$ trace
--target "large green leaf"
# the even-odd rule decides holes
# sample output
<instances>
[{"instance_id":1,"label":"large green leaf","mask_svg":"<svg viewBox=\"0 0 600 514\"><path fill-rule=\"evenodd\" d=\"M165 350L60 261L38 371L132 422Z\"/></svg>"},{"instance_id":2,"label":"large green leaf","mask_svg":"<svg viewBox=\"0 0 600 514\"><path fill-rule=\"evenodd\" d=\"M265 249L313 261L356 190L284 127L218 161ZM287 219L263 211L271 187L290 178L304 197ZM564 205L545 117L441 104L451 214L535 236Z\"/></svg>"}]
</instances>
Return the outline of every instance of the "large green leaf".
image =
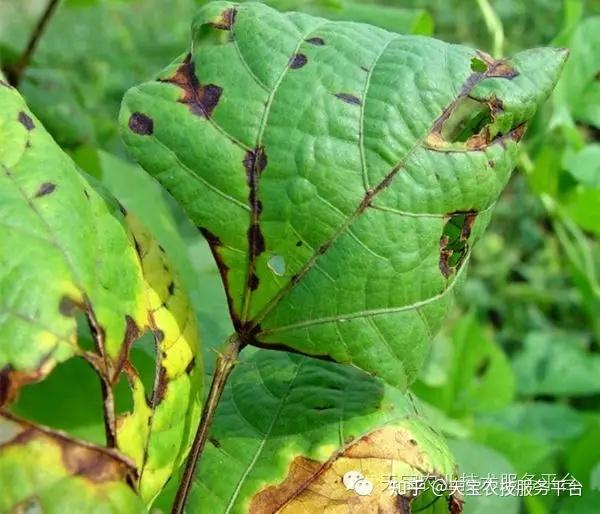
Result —
<instances>
[{"instance_id":1,"label":"large green leaf","mask_svg":"<svg viewBox=\"0 0 600 514\"><path fill-rule=\"evenodd\" d=\"M1 81L0 86L0 299L0 408L9 409L22 388L44 379L58 365L72 358L82 358L88 365L88 373L100 380L108 444L129 456L137 472L136 481L144 500L150 502L185 456L200 410L203 359L197 355L198 337L195 318L185 293L160 247L130 214L89 179L82 175L30 112L18 92ZM156 363L150 387L145 386L130 356L144 332L152 335ZM122 413L115 411L115 389L121 377L129 383L130 410ZM78 336L78 323L89 326L91 345ZM0 460L13 458L0 449ZM68 397L57 397L54 402L68 401Z\"/></svg>"},{"instance_id":2,"label":"large green leaf","mask_svg":"<svg viewBox=\"0 0 600 514\"><path fill-rule=\"evenodd\" d=\"M399 481L404 477L428 475L451 476L455 474L454 463L443 439L426 421L411 396L349 367L285 353L261 350L248 350L231 377L216 415L207 446L201 460L186 509L189 514L300 512L404 512L403 503L408 501L392 494L389 476ZM345 487L340 479L351 470L360 471L373 485L372 495L361 496ZM415 501L413 512L449 512L447 499L439 499L442 510L418 510Z\"/></svg>"},{"instance_id":3,"label":"large green leaf","mask_svg":"<svg viewBox=\"0 0 600 514\"><path fill-rule=\"evenodd\" d=\"M505 61L496 61L477 51L422 37L393 34L371 26L321 19L298 13L280 14L261 4L216 2L204 6L194 22L192 51L165 69L156 80L132 89L126 94L121 114L122 134L130 153L174 195L208 239L220 267L236 329L244 343L297 351L350 363L402 387L413 380L424 358L428 341L441 323L474 243L489 221L491 210L512 169L525 124L552 89L567 52L550 48L527 51Z\"/></svg>"}]
</instances>

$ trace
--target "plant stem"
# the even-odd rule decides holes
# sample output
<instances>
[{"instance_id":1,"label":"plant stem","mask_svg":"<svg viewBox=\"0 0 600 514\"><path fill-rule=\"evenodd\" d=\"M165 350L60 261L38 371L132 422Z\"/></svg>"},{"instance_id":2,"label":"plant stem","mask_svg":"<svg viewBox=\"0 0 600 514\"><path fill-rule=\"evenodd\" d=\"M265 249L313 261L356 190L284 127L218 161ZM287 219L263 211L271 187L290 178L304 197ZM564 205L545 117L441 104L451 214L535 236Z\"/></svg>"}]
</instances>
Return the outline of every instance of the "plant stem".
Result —
<instances>
[{"instance_id":1,"label":"plant stem","mask_svg":"<svg viewBox=\"0 0 600 514\"><path fill-rule=\"evenodd\" d=\"M192 446L184 468L172 509L172 514L182 514L198 461L206 442L211 424L226 383L236 363L242 344L238 334L234 334L227 341L223 352L218 355L209 393L203 408L202 414Z\"/></svg>"},{"instance_id":2,"label":"plant stem","mask_svg":"<svg viewBox=\"0 0 600 514\"><path fill-rule=\"evenodd\" d=\"M6 70L8 79L11 85L17 87L25 70L30 63L34 52L45 30L48 23L59 4L60 0L49 0L46 8L39 19L31 35L28 43L26 47L16 63Z\"/></svg>"},{"instance_id":3,"label":"plant stem","mask_svg":"<svg viewBox=\"0 0 600 514\"><path fill-rule=\"evenodd\" d=\"M488 0L477 0L478 5L483 16L488 31L493 39L493 55L496 59L502 57L504 45L504 31L502 22Z\"/></svg>"}]
</instances>

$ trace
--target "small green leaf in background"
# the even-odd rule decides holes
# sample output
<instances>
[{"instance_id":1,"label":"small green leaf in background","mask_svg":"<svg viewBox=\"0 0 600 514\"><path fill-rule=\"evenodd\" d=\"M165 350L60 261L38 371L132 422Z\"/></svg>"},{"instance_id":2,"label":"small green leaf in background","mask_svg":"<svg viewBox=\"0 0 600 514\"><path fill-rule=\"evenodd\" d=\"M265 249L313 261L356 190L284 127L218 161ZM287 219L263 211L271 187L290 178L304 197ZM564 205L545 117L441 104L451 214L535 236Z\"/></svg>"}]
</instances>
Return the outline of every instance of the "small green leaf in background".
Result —
<instances>
[{"instance_id":1,"label":"small green leaf in background","mask_svg":"<svg viewBox=\"0 0 600 514\"><path fill-rule=\"evenodd\" d=\"M580 183L591 188L600 189L600 144L594 143L586 146L578 152L566 154L564 158L564 166L573 176Z\"/></svg>"},{"instance_id":2,"label":"small green leaf in background","mask_svg":"<svg viewBox=\"0 0 600 514\"><path fill-rule=\"evenodd\" d=\"M443 334L434 340L429 360L425 365L420 381L415 384L414 389L419 396L454 417L459 417L471 412L484 412L497 411L505 407L513 400L515 391L515 379L507 357L490 335L490 331L480 324L472 313L464 316L454 324L449 335ZM442 354L438 359L440 379L435 375L431 375L432 360L437 358L437 354Z\"/></svg>"},{"instance_id":3,"label":"small green leaf in background","mask_svg":"<svg viewBox=\"0 0 600 514\"><path fill-rule=\"evenodd\" d=\"M454 440L449 442L449 446L456 457L461 472L467 475L473 475L477 477L488 477L486 476L499 477L503 474L515 473L514 467L500 453L488 447L469 441ZM494 495L481 495L479 496L469 496L466 500L464 506L464 514L519 514L519 501L517 497Z\"/></svg>"},{"instance_id":4,"label":"small green leaf in background","mask_svg":"<svg viewBox=\"0 0 600 514\"><path fill-rule=\"evenodd\" d=\"M592 395L600 392L600 356L595 354L590 355L586 350L585 342L572 335L552 332L530 334L525 340L523 350L516 355L513 363L519 391L526 395Z\"/></svg>"}]
</instances>

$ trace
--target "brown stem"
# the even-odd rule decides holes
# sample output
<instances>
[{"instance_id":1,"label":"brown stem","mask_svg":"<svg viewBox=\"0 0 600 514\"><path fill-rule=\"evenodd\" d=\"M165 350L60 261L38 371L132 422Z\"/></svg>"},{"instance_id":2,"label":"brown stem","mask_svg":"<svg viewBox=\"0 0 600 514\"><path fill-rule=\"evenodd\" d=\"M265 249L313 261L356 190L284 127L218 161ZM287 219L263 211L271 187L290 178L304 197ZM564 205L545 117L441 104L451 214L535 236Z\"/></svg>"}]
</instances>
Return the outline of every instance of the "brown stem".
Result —
<instances>
[{"instance_id":1,"label":"brown stem","mask_svg":"<svg viewBox=\"0 0 600 514\"><path fill-rule=\"evenodd\" d=\"M39 19L31 35L28 43L26 47L16 63L6 70L8 82L16 88L19 84L23 73L30 63L34 52L45 30L47 25L61 0L49 0L46 8Z\"/></svg>"},{"instance_id":2,"label":"brown stem","mask_svg":"<svg viewBox=\"0 0 600 514\"><path fill-rule=\"evenodd\" d=\"M201 417L191 449L184 468L172 509L171 514L182 514L199 458L204 448L213 419L221 396L224 390L227 380L236 364L238 356L242 346L239 336L235 333L226 343L224 351L218 356L208 396L204 405Z\"/></svg>"}]
</instances>

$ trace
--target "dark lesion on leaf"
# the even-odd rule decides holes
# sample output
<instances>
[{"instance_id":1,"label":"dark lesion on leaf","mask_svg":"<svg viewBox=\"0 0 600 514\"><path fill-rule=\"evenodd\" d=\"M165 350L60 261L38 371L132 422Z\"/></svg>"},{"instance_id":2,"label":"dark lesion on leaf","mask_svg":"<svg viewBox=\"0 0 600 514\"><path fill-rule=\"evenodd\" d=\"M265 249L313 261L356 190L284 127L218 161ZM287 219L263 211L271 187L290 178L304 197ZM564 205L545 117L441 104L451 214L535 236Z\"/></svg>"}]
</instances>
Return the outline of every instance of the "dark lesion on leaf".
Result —
<instances>
[{"instance_id":1,"label":"dark lesion on leaf","mask_svg":"<svg viewBox=\"0 0 600 514\"><path fill-rule=\"evenodd\" d=\"M61 314L66 317L70 317L74 315L76 310L85 310L85 305L79 301L67 295L63 295L59 302L58 309Z\"/></svg>"},{"instance_id":2,"label":"dark lesion on leaf","mask_svg":"<svg viewBox=\"0 0 600 514\"><path fill-rule=\"evenodd\" d=\"M6 407L15 401L22 387L42 380L47 374L51 368L52 364L51 359L51 354L47 354L42 357L33 369L23 370L15 369L14 365L8 364L0 370L0 408Z\"/></svg>"},{"instance_id":3,"label":"dark lesion on leaf","mask_svg":"<svg viewBox=\"0 0 600 514\"><path fill-rule=\"evenodd\" d=\"M167 370L164 366L161 365L156 381L154 389L152 396L151 405L153 409L160 404L164 398L168 387L169 381Z\"/></svg>"},{"instance_id":4,"label":"dark lesion on leaf","mask_svg":"<svg viewBox=\"0 0 600 514\"><path fill-rule=\"evenodd\" d=\"M440 240L440 252L439 267L443 276L447 279L459 269L463 263L469 251L469 240L474 223L477 217L478 213L474 211L469 211L465 212L452 213L445 225Z\"/></svg>"},{"instance_id":5,"label":"dark lesion on leaf","mask_svg":"<svg viewBox=\"0 0 600 514\"><path fill-rule=\"evenodd\" d=\"M226 295L230 317L236 331L241 330L242 325L240 315L235 310L233 300L230 293L228 274L229 272L229 268L222 257L220 251L222 244L219 238L207 228L198 226L198 229L206 240L208 244L219 271Z\"/></svg>"},{"instance_id":6,"label":"dark lesion on leaf","mask_svg":"<svg viewBox=\"0 0 600 514\"><path fill-rule=\"evenodd\" d=\"M518 72L506 60L496 60L482 52L478 52L471 60L470 65L472 72L462 87L457 99L446 107L442 113L434 123L431 130L426 139L425 144L431 150L481 150L494 143L504 144L507 138L518 141L525 126L514 126L504 132L500 132L498 121L504 113L504 107L501 99L493 95L489 98L478 98L473 96L475 87L483 80L487 78L501 78L510 80L517 76Z\"/></svg>"},{"instance_id":7,"label":"dark lesion on leaf","mask_svg":"<svg viewBox=\"0 0 600 514\"><path fill-rule=\"evenodd\" d=\"M501 100L494 96L486 100L482 100L466 94L458 100L437 119L426 141L426 145L431 149L436 150L446 148L448 144L456 145L459 150L482 150L494 143L504 144L508 139L518 142L522 137L526 127L525 123L515 126L504 132L495 124L504 112L504 106Z\"/></svg>"},{"instance_id":8,"label":"dark lesion on leaf","mask_svg":"<svg viewBox=\"0 0 600 514\"><path fill-rule=\"evenodd\" d=\"M138 474L133 464L116 451L80 441L73 440L61 433L35 425L3 410L0 416L5 421L12 424L17 428L14 432L14 437L0 444L0 450L9 446L26 445L38 442L46 447L49 443L59 448L63 466L69 474L80 477L93 483L101 483L117 481L122 481L132 486L138 481Z\"/></svg>"},{"instance_id":9,"label":"dark lesion on leaf","mask_svg":"<svg viewBox=\"0 0 600 514\"><path fill-rule=\"evenodd\" d=\"M18 121L29 131L33 130L35 128L35 124L32 119L28 114L23 111L20 111L18 115Z\"/></svg>"},{"instance_id":10,"label":"dark lesion on leaf","mask_svg":"<svg viewBox=\"0 0 600 514\"><path fill-rule=\"evenodd\" d=\"M317 37L313 37L306 39L307 44L308 43L317 46L325 46L325 40L321 37L315 36Z\"/></svg>"},{"instance_id":11,"label":"dark lesion on leaf","mask_svg":"<svg viewBox=\"0 0 600 514\"><path fill-rule=\"evenodd\" d=\"M451 495L448 500L448 506L450 514L462 514L463 512L463 507L464 503L462 499L459 498L455 495Z\"/></svg>"},{"instance_id":12,"label":"dark lesion on leaf","mask_svg":"<svg viewBox=\"0 0 600 514\"><path fill-rule=\"evenodd\" d=\"M196 364L196 360L195 355L194 358L193 356L185 369L185 374L189 375L192 373L195 368Z\"/></svg>"},{"instance_id":13,"label":"dark lesion on leaf","mask_svg":"<svg viewBox=\"0 0 600 514\"><path fill-rule=\"evenodd\" d=\"M397 495L396 500L396 505L399 514L411 514L412 512L411 504L414 499L413 497L409 497L401 495Z\"/></svg>"},{"instance_id":14,"label":"dark lesion on leaf","mask_svg":"<svg viewBox=\"0 0 600 514\"><path fill-rule=\"evenodd\" d=\"M289 67L292 69L297 69L301 68L307 64L308 60L308 59L306 55L301 53L295 53L297 54L293 55L289 62Z\"/></svg>"},{"instance_id":15,"label":"dark lesion on leaf","mask_svg":"<svg viewBox=\"0 0 600 514\"><path fill-rule=\"evenodd\" d=\"M45 182L40 185L40 186L38 190L35 195L36 198L44 196L50 194L56 189L56 185L53 183L49 182Z\"/></svg>"},{"instance_id":16,"label":"dark lesion on leaf","mask_svg":"<svg viewBox=\"0 0 600 514\"><path fill-rule=\"evenodd\" d=\"M154 131L154 124L153 119L145 114L139 112L135 112L131 114L129 120L128 125L131 131L139 135L145 136L152 135Z\"/></svg>"},{"instance_id":17,"label":"dark lesion on leaf","mask_svg":"<svg viewBox=\"0 0 600 514\"><path fill-rule=\"evenodd\" d=\"M258 183L260 175L264 170L268 163L267 155L263 146L255 149L247 151L243 160L243 165L246 171L247 181L249 188L249 196L248 200L251 210L251 219L247 234L249 249L249 265L247 281L247 285L250 291L256 290L259 285L259 279L255 272L255 266L256 258L266 250L266 243L259 224L259 219L262 209L262 205L258 197Z\"/></svg>"},{"instance_id":18,"label":"dark lesion on leaf","mask_svg":"<svg viewBox=\"0 0 600 514\"><path fill-rule=\"evenodd\" d=\"M343 101L351 105L355 105L359 106L363 104L360 98L352 94L346 93L335 93L334 96Z\"/></svg>"},{"instance_id":19,"label":"dark lesion on leaf","mask_svg":"<svg viewBox=\"0 0 600 514\"><path fill-rule=\"evenodd\" d=\"M477 55L471 59L471 68L475 73L479 73L491 78L499 78L512 79L519 75L518 71L505 59L495 59L487 53L481 51L477 51Z\"/></svg>"},{"instance_id":20,"label":"dark lesion on leaf","mask_svg":"<svg viewBox=\"0 0 600 514\"><path fill-rule=\"evenodd\" d=\"M231 30L234 24L237 13L237 9L233 7L224 10L217 19L209 24L211 27L221 30Z\"/></svg>"},{"instance_id":21,"label":"dark lesion on leaf","mask_svg":"<svg viewBox=\"0 0 600 514\"><path fill-rule=\"evenodd\" d=\"M159 79L160 82L170 83L178 86L183 90L183 95L179 102L188 106L192 113L207 119L210 118L220 99L223 91L221 87L213 84L201 84L195 72L195 66L190 52L185 59L176 72L174 76L166 79Z\"/></svg>"}]
</instances>

